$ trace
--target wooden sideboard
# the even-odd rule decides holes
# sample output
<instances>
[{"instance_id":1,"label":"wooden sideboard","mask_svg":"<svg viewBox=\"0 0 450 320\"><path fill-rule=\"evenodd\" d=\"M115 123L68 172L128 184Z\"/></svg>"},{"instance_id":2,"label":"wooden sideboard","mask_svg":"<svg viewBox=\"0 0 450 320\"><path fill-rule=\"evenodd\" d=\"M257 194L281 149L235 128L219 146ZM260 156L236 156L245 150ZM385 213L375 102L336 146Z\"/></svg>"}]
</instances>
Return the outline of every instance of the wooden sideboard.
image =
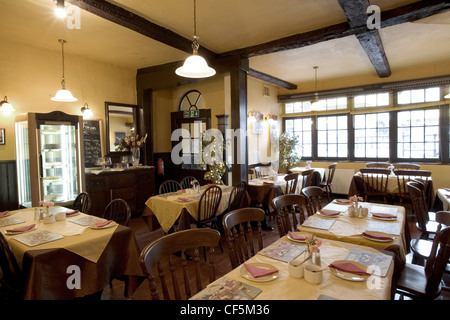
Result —
<instances>
[{"instance_id":1,"label":"wooden sideboard","mask_svg":"<svg viewBox=\"0 0 450 320\"><path fill-rule=\"evenodd\" d=\"M149 197L155 195L155 167L143 167L145 168L132 169L121 171L102 171L99 173L86 173L86 191L89 195L92 203L89 214L98 216L102 216L106 207L111 200L118 198L125 200L131 208L132 216L141 215L145 207L145 203Z\"/></svg>"}]
</instances>

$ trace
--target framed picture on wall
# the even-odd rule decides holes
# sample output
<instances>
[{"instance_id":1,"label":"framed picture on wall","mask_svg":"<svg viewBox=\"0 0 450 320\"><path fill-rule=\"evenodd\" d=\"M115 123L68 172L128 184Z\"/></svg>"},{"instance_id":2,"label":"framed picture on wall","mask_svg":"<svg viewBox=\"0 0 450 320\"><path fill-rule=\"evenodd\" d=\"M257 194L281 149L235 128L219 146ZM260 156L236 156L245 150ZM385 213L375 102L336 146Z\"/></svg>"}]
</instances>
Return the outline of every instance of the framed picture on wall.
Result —
<instances>
[{"instance_id":1,"label":"framed picture on wall","mask_svg":"<svg viewBox=\"0 0 450 320\"><path fill-rule=\"evenodd\" d=\"M115 143L120 143L120 139L125 138L126 135L125 132L115 132Z\"/></svg>"},{"instance_id":2,"label":"framed picture on wall","mask_svg":"<svg viewBox=\"0 0 450 320\"><path fill-rule=\"evenodd\" d=\"M5 145L5 129L0 129L0 145Z\"/></svg>"}]
</instances>

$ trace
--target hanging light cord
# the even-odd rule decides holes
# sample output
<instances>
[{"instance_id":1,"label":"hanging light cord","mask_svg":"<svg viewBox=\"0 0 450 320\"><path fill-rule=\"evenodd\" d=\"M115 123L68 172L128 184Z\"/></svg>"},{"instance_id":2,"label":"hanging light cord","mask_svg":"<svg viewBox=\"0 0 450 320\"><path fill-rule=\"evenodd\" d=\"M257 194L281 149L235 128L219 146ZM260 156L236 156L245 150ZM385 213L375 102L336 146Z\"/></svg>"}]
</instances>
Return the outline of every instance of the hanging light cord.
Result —
<instances>
[{"instance_id":1,"label":"hanging light cord","mask_svg":"<svg viewBox=\"0 0 450 320\"><path fill-rule=\"evenodd\" d=\"M317 83L317 72L318 66L316 66L314 67L315 71L315 100L317 103L318 99Z\"/></svg>"},{"instance_id":2,"label":"hanging light cord","mask_svg":"<svg viewBox=\"0 0 450 320\"><path fill-rule=\"evenodd\" d=\"M196 55L198 54L199 45L198 42L199 37L197 36L196 27L196 0L194 0L194 33L192 45L193 50L193 54Z\"/></svg>"},{"instance_id":3,"label":"hanging light cord","mask_svg":"<svg viewBox=\"0 0 450 320\"><path fill-rule=\"evenodd\" d=\"M65 73L64 64L65 66L64 59L64 44L66 41L62 39L59 40L59 41L62 45L62 72L63 70L62 77L62 82L61 80L62 89L65 89Z\"/></svg>"}]
</instances>

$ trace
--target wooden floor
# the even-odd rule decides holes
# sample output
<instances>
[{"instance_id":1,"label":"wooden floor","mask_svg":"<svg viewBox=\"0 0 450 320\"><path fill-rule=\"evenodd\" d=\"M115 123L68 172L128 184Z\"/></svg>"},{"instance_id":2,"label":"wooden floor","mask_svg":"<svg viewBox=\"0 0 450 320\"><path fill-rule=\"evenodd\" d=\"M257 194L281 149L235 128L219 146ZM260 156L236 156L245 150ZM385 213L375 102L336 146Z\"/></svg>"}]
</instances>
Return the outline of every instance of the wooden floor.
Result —
<instances>
[{"instance_id":1,"label":"wooden floor","mask_svg":"<svg viewBox=\"0 0 450 320\"><path fill-rule=\"evenodd\" d=\"M134 231L139 246L141 250L149 243L158 238L164 235L163 231L160 229L150 232L144 220L141 217L131 218L130 226ZM217 248L216 253L217 278L227 273L231 270L231 264L228 256L226 252L226 245L223 235L221 241L225 252L221 252L220 247ZM113 280L113 284L112 288L108 287L105 288L101 297L102 300L122 300L127 299L123 296L124 288L124 282L117 280ZM274 231L263 231L264 242L264 246L267 246L279 239L279 235L277 230L275 221L268 221L268 225L274 228ZM141 285L137 290L133 298L135 300L151 300L147 279ZM417 238L419 234L412 217L408 215L409 226L411 234L411 238ZM450 292L443 292L438 299L450 300ZM446 285L450 286L450 276L446 275L444 279ZM408 254L407 261L411 260L411 254Z\"/></svg>"}]
</instances>

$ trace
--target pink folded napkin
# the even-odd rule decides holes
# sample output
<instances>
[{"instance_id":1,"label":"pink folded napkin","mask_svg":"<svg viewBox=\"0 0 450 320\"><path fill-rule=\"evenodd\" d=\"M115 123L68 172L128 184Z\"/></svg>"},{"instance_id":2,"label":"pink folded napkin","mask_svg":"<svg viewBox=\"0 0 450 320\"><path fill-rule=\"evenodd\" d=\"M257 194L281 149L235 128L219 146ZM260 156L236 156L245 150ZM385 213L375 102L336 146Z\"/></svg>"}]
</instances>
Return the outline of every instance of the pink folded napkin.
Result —
<instances>
[{"instance_id":1,"label":"pink folded napkin","mask_svg":"<svg viewBox=\"0 0 450 320\"><path fill-rule=\"evenodd\" d=\"M449 191L450 193L450 188L444 188L445 191Z\"/></svg>"},{"instance_id":2,"label":"pink folded napkin","mask_svg":"<svg viewBox=\"0 0 450 320\"><path fill-rule=\"evenodd\" d=\"M339 215L340 213L339 211L327 210L321 209L323 210L318 211L322 214L328 216L332 216Z\"/></svg>"},{"instance_id":3,"label":"pink folded napkin","mask_svg":"<svg viewBox=\"0 0 450 320\"><path fill-rule=\"evenodd\" d=\"M112 221L113 223L113 220L109 220L107 221L98 222L94 225L97 227L103 227L111 223Z\"/></svg>"},{"instance_id":4,"label":"pink folded napkin","mask_svg":"<svg viewBox=\"0 0 450 320\"><path fill-rule=\"evenodd\" d=\"M393 240L392 237L387 236L379 234L371 233L367 232L363 232L362 235L363 235L370 238L381 240Z\"/></svg>"},{"instance_id":5,"label":"pink folded napkin","mask_svg":"<svg viewBox=\"0 0 450 320\"><path fill-rule=\"evenodd\" d=\"M9 211L2 211L4 212L0 212L0 217L1 217L9 213Z\"/></svg>"},{"instance_id":6,"label":"pink folded napkin","mask_svg":"<svg viewBox=\"0 0 450 320\"><path fill-rule=\"evenodd\" d=\"M290 235L292 239L297 240L305 240L306 238L306 236L303 236L299 234L294 233L290 231L289 230L289 235Z\"/></svg>"},{"instance_id":7,"label":"pink folded napkin","mask_svg":"<svg viewBox=\"0 0 450 320\"><path fill-rule=\"evenodd\" d=\"M66 212L66 216L74 215L75 214L79 212L79 210L74 210L72 211Z\"/></svg>"},{"instance_id":8,"label":"pink folded napkin","mask_svg":"<svg viewBox=\"0 0 450 320\"><path fill-rule=\"evenodd\" d=\"M275 269L268 269L256 267L249 264L244 263L244 265L251 275L255 278L257 278L279 272Z\"/></svg>"},{"instance_id":9,"label":"pink folded napkin","mask_svg":"<svg viewBox=\"0 0 450 320\"><path fill-rule=\"evenodd\" d=\"M339 199L334 200L338 203L342 203L349 204L352 202L350 200L340 199Z\"/></svg>"},{"instance_id":10,"label":"pink folded napkin","mask_svg":"<svg viewBox=\"0 0 450 320\"><path fill-rule=\"evenodd\" d=\"M191 201L191 199L187 198L185 198L179 197L178 200L185 202Z\"/></svg>"},{"instance_id":11,"label":"pink folded napkin","mask_svg":"<svg viewBox=\"0 0 450 320\"><path fill-rule=\"evenodd\" d=\"M274 183L275 182L270 182L264 181L263 184L273 185Z\"/></svg>"},{"instance_id":12,"label":"pink folded napkin","mask_svg":"<svg viewBox=\"0 0 450 320\"><path fill-rule=\"evenodd\" d=\"M383 213L372 213L372 216L380 218L396 218L396 215L389 214Z\"/></svg>"},{"instance_id":13,"label":"pink folded napkin","mask_svg":"<svg viewBox=\"0 0 450 320\"><path fill-rule=\"evenodd\" d=\"M363 276L369 276L370 274L366 272L362 269L356 265L350 262L345 262L341 263L333 263L328 266L337 269L341 271L347 272Z\"/></svg>"},{"instance_id":14,"label":"pink folded napkin","mask_svg":"<svg viewBox=\"0 0 450 320\"><path fill-rule=\"evenodd\" d=\"M32 224L32 225L21 227L12 229L8 229L5 231L10 232L24 232L29 230L35 227L36 224Z\"/></svg>"}]
</instances>

